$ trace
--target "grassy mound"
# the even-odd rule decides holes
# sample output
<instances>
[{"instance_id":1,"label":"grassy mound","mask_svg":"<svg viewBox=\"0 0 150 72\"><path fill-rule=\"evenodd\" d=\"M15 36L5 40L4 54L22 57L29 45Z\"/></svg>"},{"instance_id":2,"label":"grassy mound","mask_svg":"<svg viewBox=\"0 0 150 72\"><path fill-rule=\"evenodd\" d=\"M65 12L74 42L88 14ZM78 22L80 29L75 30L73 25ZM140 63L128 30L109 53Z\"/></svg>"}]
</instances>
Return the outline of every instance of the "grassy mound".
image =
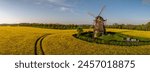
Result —
<instances>
[{"instance_id":1,"label":"grassy mound","mask_svg":"<svg viewBox=\"0 0 150 72\"><path fill-rule=\"evenodd\" d=\"M146 45L150 45L150 39L149 38L145 38L133 36L125 35L120 33L112 32L106 32L108 33L104 35L97 38L93 38L93 32L85 32L83 33L79 34L81 35L74 34L73 36L82 40L95 43L100 44L107 44L112 45L127 46L135 46Z\"/></svg>"}]
</instances>

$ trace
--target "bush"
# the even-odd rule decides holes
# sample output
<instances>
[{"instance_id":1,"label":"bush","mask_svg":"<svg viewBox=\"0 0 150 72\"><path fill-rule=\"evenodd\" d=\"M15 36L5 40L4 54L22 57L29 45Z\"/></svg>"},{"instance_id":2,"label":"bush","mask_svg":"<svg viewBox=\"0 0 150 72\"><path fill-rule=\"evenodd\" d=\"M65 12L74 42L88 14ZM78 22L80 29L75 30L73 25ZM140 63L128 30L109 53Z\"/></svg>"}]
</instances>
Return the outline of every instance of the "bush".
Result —
<instances>
[{"instance_id":1,"label":"bush","mask_svg":"<svg viewBox=\"0 0 150 72\"><path fill-rule=\"evenodd\" d=\"M123 41L119 40L111 40L110 38L110 40L99 38L94 38L92 37L93 33L91 32L83 32L82 28L81 30L80 28L78 31L78 34L74 34L73 36L79 39L90 42L100 44L107 44L112 45L127 46L135 46L146 45L150 45L150 39L145 38L133 37L121 34L117 33L109 33L108 36L109 34L118 35L124 38L127 37L134 38L135 39L139 39L139 41L134 42L130 41L126 41L122 40ZM105 38L107 37L102 37Z\"/></svg>"},{"instance_id":2,"label":"bush","mask_svg":"<svg viewBox=\"0 0 150 72\"><path fill-rule=\"evenodd\" d=\"M77 30L78 34L76 35L80 36L83 32L83 29L80 27L78 27Z\"/></svg>"}]
</instances>

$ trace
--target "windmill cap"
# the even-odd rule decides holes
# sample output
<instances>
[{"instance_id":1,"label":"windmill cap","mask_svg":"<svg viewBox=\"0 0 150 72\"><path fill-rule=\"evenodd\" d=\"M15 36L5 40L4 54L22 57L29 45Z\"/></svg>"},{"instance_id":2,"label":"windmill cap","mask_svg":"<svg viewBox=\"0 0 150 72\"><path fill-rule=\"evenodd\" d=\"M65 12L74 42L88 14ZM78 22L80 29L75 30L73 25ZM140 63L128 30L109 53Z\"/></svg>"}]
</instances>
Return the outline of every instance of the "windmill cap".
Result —
<instances>
[{"instance_id":1,"label":"windmill cap","mask_svg":"<svg viewBox=\"0 0 150 72\"><path fill-rule=\"evenodd\" d=\"M96 19L101 19L99 20L107 21L103 19L104 18L100 16L97 16Z\"/></svg>"}]
</instances>

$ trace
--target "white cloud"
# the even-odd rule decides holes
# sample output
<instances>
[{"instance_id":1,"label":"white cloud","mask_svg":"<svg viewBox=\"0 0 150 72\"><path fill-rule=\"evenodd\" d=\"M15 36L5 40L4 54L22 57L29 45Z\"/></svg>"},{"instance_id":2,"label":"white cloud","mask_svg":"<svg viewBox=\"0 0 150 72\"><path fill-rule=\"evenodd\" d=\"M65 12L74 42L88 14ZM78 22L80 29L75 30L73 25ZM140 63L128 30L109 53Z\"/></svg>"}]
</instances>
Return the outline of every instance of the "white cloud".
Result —
<instances>
[{"instance_id":1,"label":"white cloud","mask_svg":"<svg viewBox=\"0 0 150 72\"><path fill-rule=\"evenodd\" d=\"M72 6L68 4L67 5L66 0L47 0L49 3L55 6L62 7L70 7Z\"/></svg>"},{"instance_id":2,"label":"white cloud","mask_svg":"<svg viewBox=\"0 0 150 72\"><path fill-rule=\"evenodd\" d=\"M46 6L44 5L49 6L60 11L62 11L66 12L66 11L71 13L75 13L74 10L72 2L73 3L77 1L75 0L32 0L32 2L35 2L33 3L39 5L44 6L42 5ZM30 2L30 0L23 0L26 1Z\"/></svg>"},{"instance_id":3,"label":"white cloud","mask_svg":"<svg viewBox=\"0 0 150 72\"><path fill-rule=\"evenodd\" d=\"M150 0L142 0L142 3L145 4L150 4Z\"/></svg>"},{"instance_id":4,"label":"white cloud","mask_svg":"<svg viewBox=\"0 0 150 72\"><path fill-rule=\"evenodd\" d=\"M60 11L67 12L68 13L69 12L75 14L78 14L76 13L75 13L73 9L71 8L64 7L60 7Z\"/></svg>"},{"instance_id":5,"label":"white cloud","mask_svg":"<svg viewBox=\"0 0 150 72\"><path fill-rule=\"evenodd\" d=\"M54 6L61 11L65 11L69 12L74 13L74 11L72 7L73 6L67 3L68 0L48 0L50 4Z\"/></svg>"},{"instance_id":6,"label":"white cloud","mask_svg":"<svg viewBox=\"0 0 150 72\"><path fill-rule=\"evenodd\" d=\"M34 4L40 5L41 3L42 2L37 2Z\"/></svg>"},{"instance_id":7,"label":"white cloud","mask_svg":"<svg viewBox=\"0 0 150 72\"><path fill-rule=\"evenodd\" d=\"M61 3L65 2L65 0L47 0L50 2Z\"/></svg>"},{"instance_id":8,"label":"white cloud","mask_svg":"<svg viewBox=\"0 0 150 72\"><path fill-rule=\"evenodd\" d=\"M69 10L69 8L65 7L61 7L60 10L65 11Z\"/></svg>"}]
</instances>

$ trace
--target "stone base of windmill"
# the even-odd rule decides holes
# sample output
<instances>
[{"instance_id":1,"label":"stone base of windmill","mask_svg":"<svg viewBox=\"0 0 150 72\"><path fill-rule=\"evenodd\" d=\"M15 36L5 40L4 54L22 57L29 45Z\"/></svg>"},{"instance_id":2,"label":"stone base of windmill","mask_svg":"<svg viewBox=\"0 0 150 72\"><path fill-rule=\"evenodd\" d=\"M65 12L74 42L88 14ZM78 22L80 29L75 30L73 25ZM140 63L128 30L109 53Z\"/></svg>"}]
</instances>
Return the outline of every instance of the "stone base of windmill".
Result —
<instances>
[{"instance_id":1,"label":"stone base of windmill","mask_svg":"<svg viewBox=\"0 0 150 72\"><path fill-rule=\"evenodd\" d=\"M104 31L98 32L100 31L94 31L94 38L97 38L101 36L105 35L106 32Z\"/></svg>"}]
</instances>

